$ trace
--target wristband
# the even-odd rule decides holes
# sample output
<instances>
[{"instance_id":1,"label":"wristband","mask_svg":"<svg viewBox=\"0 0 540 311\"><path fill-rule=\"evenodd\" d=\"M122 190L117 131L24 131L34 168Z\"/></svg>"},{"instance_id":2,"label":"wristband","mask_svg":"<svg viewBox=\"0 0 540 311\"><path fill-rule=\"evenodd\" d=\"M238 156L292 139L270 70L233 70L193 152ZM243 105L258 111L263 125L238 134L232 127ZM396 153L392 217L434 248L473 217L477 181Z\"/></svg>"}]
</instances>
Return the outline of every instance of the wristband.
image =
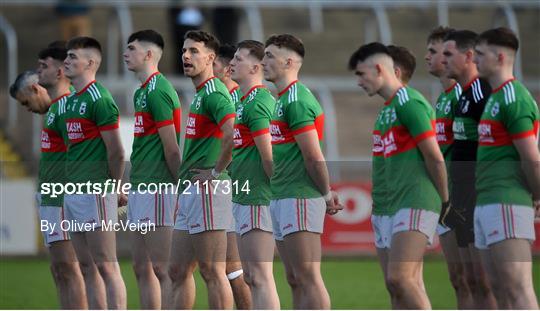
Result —
<instances>
[{"instance_id":1,"label":"wristband","mask_svg":"<svg viewBox=\"0 0 540 311\"><path fill-rule=\"evenodd\" d=\"M331 201L332 199L332 193L333 192L329 191L323 196L323 198L325 201L326 202Z\"/></svg>"},{"instance_id":2,"label":"wristband","mask_svg":"<svg viewBox=\"0 0 540 311\"><path fill-rule=\"evenodd\" d=\"M219 178L219 177L221 174L221 172L217 172L214 167L211 172L211 175L215 178Z\"/></svg>"}]
</instances>

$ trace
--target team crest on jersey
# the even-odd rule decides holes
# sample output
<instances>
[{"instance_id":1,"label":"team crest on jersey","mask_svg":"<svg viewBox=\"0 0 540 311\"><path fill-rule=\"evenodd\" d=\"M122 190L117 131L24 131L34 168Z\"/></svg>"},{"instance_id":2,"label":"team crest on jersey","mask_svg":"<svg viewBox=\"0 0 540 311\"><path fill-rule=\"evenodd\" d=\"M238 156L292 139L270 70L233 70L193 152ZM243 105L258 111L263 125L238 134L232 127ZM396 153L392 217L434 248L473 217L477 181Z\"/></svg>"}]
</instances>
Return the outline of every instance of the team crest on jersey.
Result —
<instances>
[{"instance_id":1,"label":"team crest on jersey","mask_svg":"<svg viewBox=\"0 0 540 311\"><path fill-rule=\"evenodd\" d=\"M491 116L494 117L499 113L500 109L499 103L495 102L496 103L492 106L491 111Z\"/></svg>"},{"instance_id":2,"label":"team crest on jersey","mask_svg":"<svg viewBox=\"0 0 540 311\"><path fill-rule=\"evenodd\" d=\"M86 113L87 104L86 102L82 102L79 108L79 114L83 115L84 114Z\"/></svg>"},{"instance_id":3,"label":"team crest on jersey","mask_svg":"<svg viewBox=\"0 0 540 311\"><path fill-rule=\"evenodd\" d=\"M238 107L236 112L236 116L238 120L242 120L243 111L244 109L244 105L239 105L239 107Z\"/></svg>"},{"instance_id":4,"label":"team crest on jersey","mask_svg":"<svg viewBox=\"0 0 540 311\"><path fill-rule=\"evenodd\" d=\"M55 114L53 113L49 113L47 119L47 125L49 126L54 122Z\"/></svg>"}]
</instances>

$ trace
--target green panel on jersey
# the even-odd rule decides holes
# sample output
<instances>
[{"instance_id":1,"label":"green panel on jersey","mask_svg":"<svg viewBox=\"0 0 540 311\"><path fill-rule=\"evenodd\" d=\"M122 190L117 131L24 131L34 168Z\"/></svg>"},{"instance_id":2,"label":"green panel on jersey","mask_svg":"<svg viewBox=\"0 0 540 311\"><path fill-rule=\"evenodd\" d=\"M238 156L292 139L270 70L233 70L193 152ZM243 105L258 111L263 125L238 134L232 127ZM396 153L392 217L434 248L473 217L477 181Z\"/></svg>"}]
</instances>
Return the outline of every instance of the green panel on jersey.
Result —
<instances>
[{"instance_id":1,"label":"green panel on jersey","mask_svg":"<svg viewBox=\"0 0 540 311\"><path fill-rule=\"evenodd\" d=\"M389 205L387 198L388 197L384 167L384 148L381 133L381 127L383 123L383 115L384 107L379 112L379 113L375 122L373 134L372 166L372 174L371 178L372 182L372 215L392 215L392 211Z\"/></svg>"},{"instance_id":2,"label":"green panel on jersey","mask_svg":"<svg viewBox=\"0 0 540 311\"><path fill-rule=\"evenodd\" d=\"M236 106L235 130L234 139L233 159L231 165L231 177L233 182L237 182L239 188L248 183L251 192L239 191L233 191L233 202L245 205L269 205L271 197L270 181L264 170L260 154L254 142L254 137L265 134L269 134L269 129L270 123L276 102L268 90L262 86L256 86L247 93Z\"/></svg>"},{"instance_id":3,"label":"green panel on jersey","mask_svg":"<svg viewBox=\"0 0 540 311\"><path fill-rule=\"evenodd\" d=\"M540 116L537 104L526 88L518 80L510 80L494 90L487 103L479 125L479 145L477 157L478 162L476 171L477 205L494 204L500 203L532 206L532 195L527 183L526 178L522 170L520 156L513 144L512 140L534 135L538 138Z\"/></svg>"},{"instance_id":4,"label":"green panel on jersey","mask_svg":"<svg viewBox=\"0 0 540 311\"><path fill-rule=\"evenodd\" d=\"M295 81L284 90L280 92L271 123L271 127L274 167L274 174L271 180L271 186L273 199L294 198L310 198L321 197L322 195L307 172L301 151L293 136L311 130L316 130L320 144L322 144L324 123L324 115L319 103L309 89L299 82Z\"/></svg>"},{"instance_id":5,"label":"green panel on jersey","mask_svg":"<svg viewBox=\"0 0 540 311\"><path fill-rule=\"evenodd\" d=\"M141 183L176 183L176 178L178 173L173 177L170 172L165 158L164 149L161 139L158 132L159 128L171 125L175 128L177 143L180 144L180 134L181 112L180 102L178 96L171 83L161 73L154 73L147 80L135 93L134 97L135 119L133 149L130 160L132 165L130 176L130 181L133 187Z\"/></svg>"}]
</instances>

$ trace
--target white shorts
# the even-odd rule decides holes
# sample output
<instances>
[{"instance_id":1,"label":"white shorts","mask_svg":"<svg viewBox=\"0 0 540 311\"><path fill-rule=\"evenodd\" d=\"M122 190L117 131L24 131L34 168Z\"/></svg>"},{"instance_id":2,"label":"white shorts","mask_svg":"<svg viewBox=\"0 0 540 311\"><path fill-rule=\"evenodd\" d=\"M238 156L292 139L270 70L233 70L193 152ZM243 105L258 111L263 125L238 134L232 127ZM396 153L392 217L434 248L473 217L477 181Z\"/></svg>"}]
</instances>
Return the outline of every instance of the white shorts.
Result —
<instances>
[{"instance_id":1,"label":"white shorts","mask_svg":"<svg viewBox=\"0 0 540 311\"><path fill-rule=\"evenodd\" d=\"M535 241L534 214L534 209L529 206L525 206L505 204L490 204L486 205L476 206L474 214L474 222L475 246L479 249L486 249L493 244L508 239L526 239L531 241Z\"/></svg>"},{"instance_id":2,"label":"white shorts","mask_svg":"<svg viewBox=\"0 0 540 311\"><path fill-rule=\"evenodd\" d=\"M431 211L419 209L403 208L398 211L393 217L392 226L392 236L398 232L409 231L418 231L424 234L428 239L430 246L433 242L433 238L439 218L439 214Z\"/></svg>"},{"instance_id":3,"label":"white shorts","mask_svg":"<svg viewBox=\"0 0 540 311\"><path fill-rule=\"evenodd\" d=\"M49 247L53 242L70 240L70 235L66 230L62 230L62 221L65 220L65 211L63 206L41 206L41 194L37 192L36 197L37 205L39 209L40 223L40 230L43 236L45 246Z\"/></svg>"},{"instance_id":4,"label":"white shorts","mask_svg":"<svg viewBox=\"0 0 540 311\"><path fill-rule=\"evenodd\" d=\"M393 217L388 215L372 215L371 218L372 227L374 235L376 248L390 248L392 235L392 223Z\"/></svg>"},{"instance_id":5,"label":"white shorts","mask_svg":"<svg viewBox=\"0 0 540 311\"><path fill-rule=\"evenodd\" d=\"M257 205L242 205L237 203L233 203L233 210L234 218L236 222L236 233L242 235L254 229L258 229L269 232L272 232L272 220L269 206Z\"/></svg>"},{"instance_id":6,"label":"white shorts","mask_svg":"<svg viewBox=\"0 0 540 311\"><path fill-rule=\"evenodd\" d=\"M177 199L177 195L173 193L171 188L171 192L150 194L148 193L129 193L127 218L130 223L153 225L157 227L162 226L174 226L174 213L176 209Z\"/></svg>"},{"instance_id":7,"label":"white shorts","mask_svg":"<svg viewBox=\"0 0 540 311\"><path fill-rule=\"evenodd\" d=\"M324 220L326 211L326 203L322 197L317 198L304 199L292 198L271 200L270 205L270 209L272 221L273 233L275 239L281 241L286 235L300 231L306 231L318 233L323 233Z\"/></svg>"},{"instance_id":8,"label":"white shorts","mask_svg":"<svg viewBox=\"0 0 540 311\"><path fill-rule=\"evenodd\" d=\"M205 231L220 230L226 230L231 227L232 219L232 194L224 188L224 183L221 182L217 184L217 188L206 191L203 186L198 189L193 187L189 189L189 193L180 193L179 206L175 219L175 230L182 230L189 231L190 234L197 234Z\"/></svg>"},{"instance_id":9,"label":"white shorts","mask_svg":"<svg viewBox=\"0 0 540 311\"><path fill-rule=\"evenodd\" d=\"M102 195L90 194L73 194L64 196L65 215L67 220L69 220L69 231L74 232L80 232L93 231L97 228L100 228L104 225L110 227L118 222L118 211L117 194L110 193L103 197Z\"/></svg>"},{"instance_id":10,"label":"white shorts","mask_svg":"<svg viewBox=\"0 0 540 311\"><path fill-rule=\"evenodd\" d=\"M236 233L236 221L233 212L233 217L231 217L231 221L229 226L226 230L227 233ZM233 206L233 210L234 212L234 208Z\"/></svg>"},{"instance_id":11,"label":"white shorts","mask_svg":"<svg viewBox=\"0 0 540 311\"><path fill-rule=\"evenodd\" d=\"M451 231L452 229L446 226L439 224L437 224L436 231L439 236L441 236Z\"/></svg>"}]
</instances>

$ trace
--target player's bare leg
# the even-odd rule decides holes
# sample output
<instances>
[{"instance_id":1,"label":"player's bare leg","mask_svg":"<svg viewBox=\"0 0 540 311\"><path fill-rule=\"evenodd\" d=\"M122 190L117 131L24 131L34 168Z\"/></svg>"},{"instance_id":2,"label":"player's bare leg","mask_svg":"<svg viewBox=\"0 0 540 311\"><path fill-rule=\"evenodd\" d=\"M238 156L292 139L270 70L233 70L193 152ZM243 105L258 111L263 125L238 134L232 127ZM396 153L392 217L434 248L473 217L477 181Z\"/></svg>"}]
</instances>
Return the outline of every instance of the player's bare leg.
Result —
<instances>
[{"instance_id":1,"label":"player's bare leg","mask_svg":"<svg viewBox=\"0 0 540 311\"><path fill-rule=\"evenodd\" d=\"M237 275L233 275L243 269L242 264L240 260L236 236L236 232L227 232L227 244L226 267L226 274L231 286L235 304L237 309L241 309L245 310L253 308L250 289L246 283L244 277L244 273Z\"/></svg>"},{"instance_id":2,"label":"player's bare leg","mask_svg":"<svg viewBox=\"0 0 540 311\"><path fill-rule=\"evenodd\" d=\"M107 300L104 280L103 279L100 274L88 247L84 233L74 232L71 235L73 246L76 253L84 280L89 309L107 309Z\"/></svg>"},{"instance_id":3,"label":"player's bare leg","mask_svg":"<svg viewBox=\"0 0 540 311\"><path fill-rule=\"evenodd\" d=\"M132 235L132 246L133 268L137 281L139 292L139 298L141 309L160 309L160 293L159 282L152 269L152 263L144 247L144 242L142 237L139 233L135 232Z\"/></svg>"},{"instance_id":4,"label":"player's bare leg","mask_svg":"<svg viewBox=\"0 0 540 311\"><path fill-rule=\"evenodd\" d=\"M491 290L484 271L478 257L468 248L460 247L459 250L461 260L464 265L465 277L473 299L474 308L479 309L497 309L496 301Z\"/></svg>"},{"instance_id":5,"label":"player's bare leg","mask_svg":"<svg viewBox=\"0 0 540 311\"><path fill-rule=\"evenodd\" d=\"M497 302L498 309L510 309L510 305L506 302L506 294L502 289L494 262L488 249L479 249L478 251L490 285L492 289Z\"/></svg>"},{"instance_id":6,"label":"player's bare leg","mask_svg":"<svg viewBox=\"0 0 540 311\"><path fill-rule=\"evenodd\" d=\"M385 284L386 287L388 292L390 293L390 289L388 285L388 277L387 272L388 268L389 250L388 248L376 248L376 249L378 260L382 270ZM390 297L392 305L394 305L393 297L391 294Z\"/></svg>"},{"instance_id":7,"label":"player's bare leg","mask_svg":"<svg viewBox=\"0 0 540 311\"><path fill-rule=\"evenodd\" d=\"M194 255L194 251L188 231L180 230L173 230L171 251L170 256L169 275L172 282L172 299L173 309L192 309L195 302L196 289L193 274L197 264Z\"/></svg>"},{"instance_id":8,"label":"player's bare leg","mask_svg":"<svg viewBox=\"0 0 540 311\"><path fill-rule=\"evenodd\" d=\"M427 238L423 233L416 231L406 231L395 233L392 237L392 247L389 252L388 271L388 284L392 297L393 309L430 309L431 305L425 291L421 288L417 279L419 267L423 261L423 257L427 243Z\"/></svg>"},{"instance_id":9,"label":"player's bare leg","mask_svg":"<svg viewBox=\"0 0 540 311\"><path fill-rule=\"evenodd\" d=\"M306 231L301 231L286 235L283 241L298 284L301 290L301 298L299 303L300 309L330 309L330 298L324 284L320 270L321 260L321 249L320 234Z\"/></svg>"},{"instance_id":10,"label":"player's bare leg","mask_svg":"<svg viewBox=\"0 0 540 311\"><path fill-rule=\"evenodd\" d=\"M456 294L457 302L457 309L474 309L474 301L466 280L464 264L462 264L458 249L455 233L453 230L440 236L439 237L447 265L448 272L451 284Z\"/></svg>"},{"instance_id":11,"label":"player's bare leg","mask_svg":"<svg viewBox=\"0 0 540 311\"><path fill-rule=\"evenodd\" d=\"M74 249L70 241L57 241L50 244L49 251L51 259L51 269L54 273L54 277L58 290L62 309L88 309L88 303L86 297L84 281Z\"/></svg>"},{"instance_id":12,"label":"player's bare leg","mask_svg":"<svg viewBox=\"0 0 540 311\"><path fill-rule=\"evenodd\" d=\"M274 241L272 233L257 229L254 229L237 238L244 273L245 279L251 290L251 295L254 309L280 309L280 303L273 274Z\"/></svg>"},{"instance_id":13,"label":"player's bare leg","mask_svg":"<svg viewBox=\"0 0 540 311\"><path fill-rule=\"evenodd\" d=\"M107 299L107 305L109 309L127 309L127 296L126 289L120 270L116 255L116 239L114 231L106 231L96 230L98 231L88 232L84 234L90 251L100 274L105 284Z\"/></svg>"},{"instance_id":14,"label":"player's bare leg","mask_svg":"<svg viewBox=\"0 0 540 311\"><path fill-rule=\"evenodd\" d=\"M489 246L489 252L494 264L501 289L506 295L505 299L509 308L514 309L539 309L532 279L532 258L530 246L530 241L523 239L508 239Z\"/></svg>"},{"instance_id":15,"label":"player's bare leg","mask_svg":"<svg viewBox=\"0 0 540 311\"><path fill-rule=\"evenodd\" d=\"M170 257L170 248L171 246L173 227L156 227L155 231L148 232L144 237L146 248L151 260L153 273L157 278L159 282L161 302L161 309L172 309L171 292L172 286L168 271L168 261Z\"/></svg>"},{"instance_id":16,"label":"player's bare leg","mask_svg":"<svg viewBox=\"0 0 540 311\"><path fill-rule=\"evenodd\" d=\"M293 309L299 309L302 296L302 292L294 272L290 258L290 255L287 253L285 245L283 241L276 240L276 244L280 257L285 269L286 277L288 283L291 289L292 293L292 297Z\"/></svg>"},{"instance_id":17,"label":"player's bare leg","mask_svg":"<svg viewBox=\"0 0 540 311\"><path fill-rule=\"evenodd\" d=\"M232 289L226 276L226 264L227 238L225 230L215 230L213 231L206 231L196 234L190 235L195 252L195 257L199 265L201 275L207 286L208 292L208 301L210 309L233 309L233 303Z\"/></svg>"}]
</instances>

